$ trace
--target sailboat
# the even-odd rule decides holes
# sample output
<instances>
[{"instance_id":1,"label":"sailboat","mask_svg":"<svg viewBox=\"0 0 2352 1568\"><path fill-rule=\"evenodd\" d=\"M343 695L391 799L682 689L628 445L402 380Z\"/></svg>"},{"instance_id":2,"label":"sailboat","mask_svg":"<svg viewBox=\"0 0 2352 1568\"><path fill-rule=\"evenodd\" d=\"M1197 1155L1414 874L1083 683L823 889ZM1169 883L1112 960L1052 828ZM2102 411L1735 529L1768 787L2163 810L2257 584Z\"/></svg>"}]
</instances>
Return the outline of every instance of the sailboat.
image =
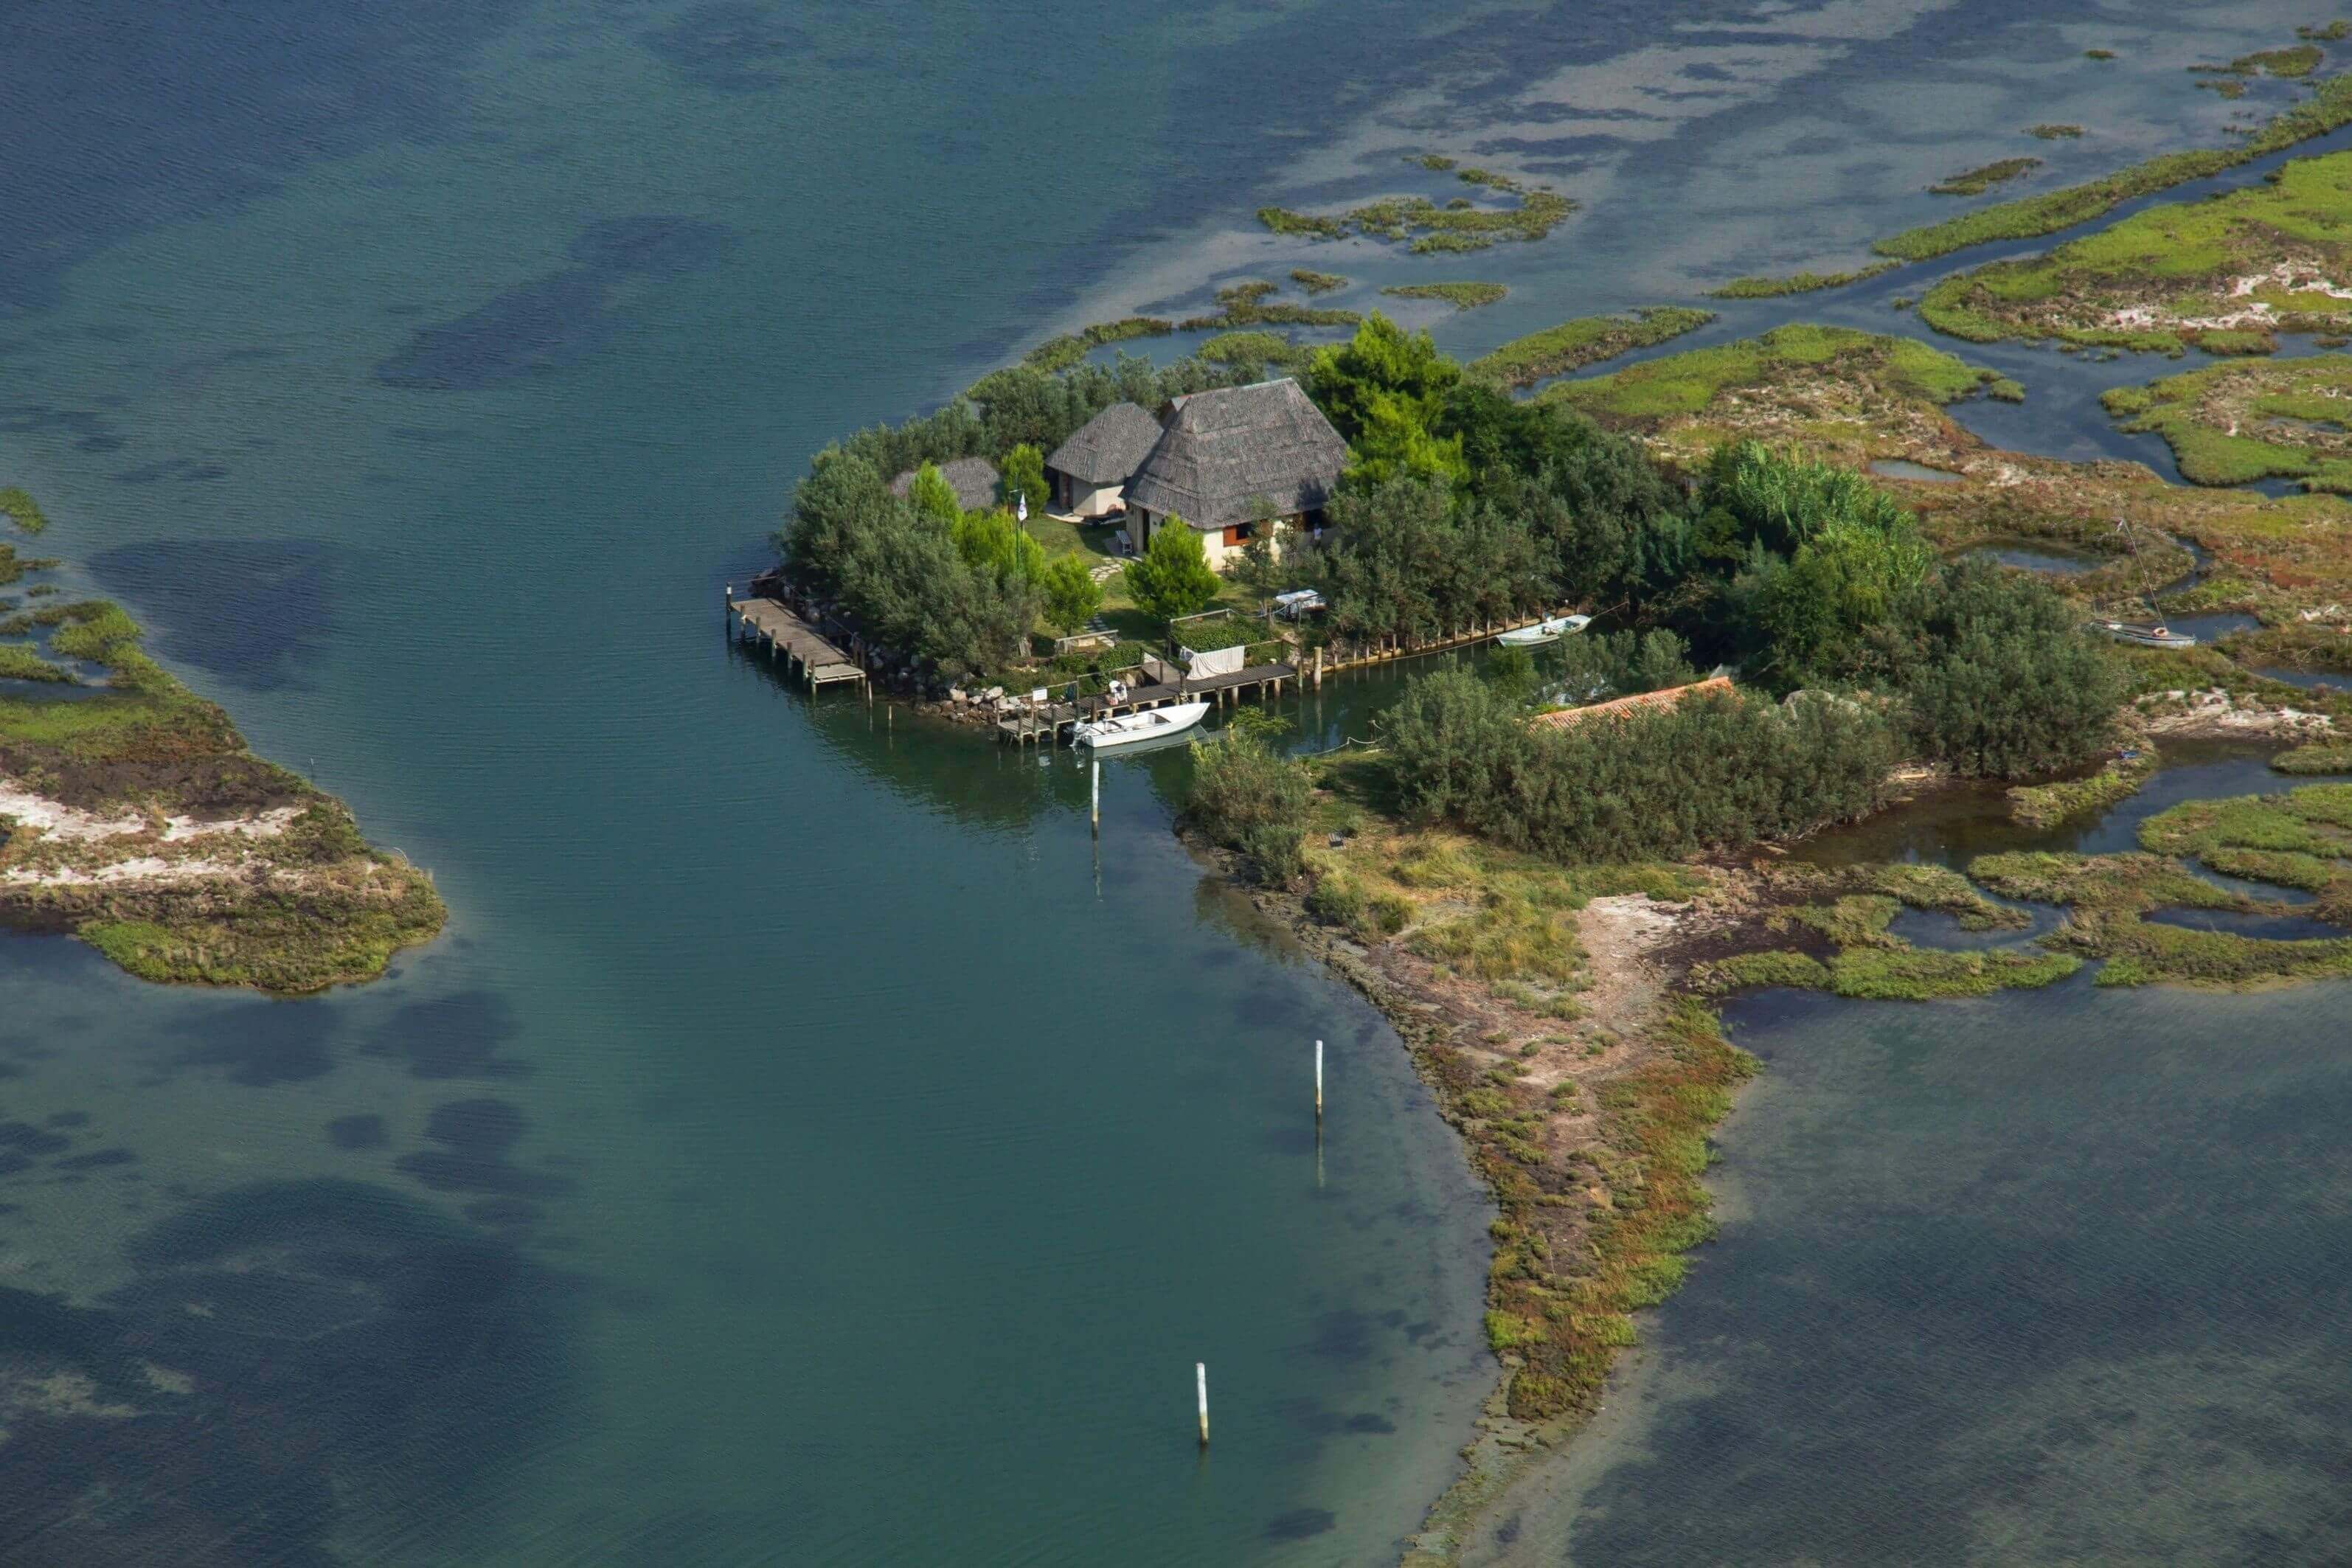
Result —
<instances>
[{"instance_id":1,"label":"sailboat","mask_svg":"<svg viewBox=\"0 0 2352 1568\"><path fill-rule=\"evenodd\" d=\"M2163 624L2146 578L2145 565L2137 548L2136 538L2126 520L2118 517L2116 528L2125 538L2132 555L2142 595L2149 608L2151 618L2147 623L2101 618L2090 622L2092 628L2102 632L2116 641L2150 647L2181 649L2195 647L2198 640L2193 635L2172 631Z\"/></svg>"},{"instance_id":2,"label":"sailboat","mask_svg":"<svg viewBox=\"0 0 2352 1568\"><path fill-rule=\"evenodd\" d=\"M1501 633L1494 639L1499 646L1518 647L1538 646L1557 641L1561 636L1580 631L1590 624L1591 616L1582 615L1571 615L1544 620L1533 626Z\"/></svg>"}]
</instances>

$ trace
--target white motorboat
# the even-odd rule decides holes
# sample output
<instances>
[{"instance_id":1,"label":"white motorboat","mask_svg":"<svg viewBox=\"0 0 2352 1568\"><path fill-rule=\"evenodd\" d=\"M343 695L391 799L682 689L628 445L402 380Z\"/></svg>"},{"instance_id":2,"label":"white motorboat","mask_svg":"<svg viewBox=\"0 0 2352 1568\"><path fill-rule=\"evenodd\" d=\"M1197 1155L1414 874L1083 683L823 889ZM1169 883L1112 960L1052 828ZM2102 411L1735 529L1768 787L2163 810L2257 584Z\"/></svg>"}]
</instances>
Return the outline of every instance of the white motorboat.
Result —
<instances>
[{"instance_id":1,"label":"white motorboat","mask_svg":"<svg viewBox=\"0 0 2352 1568\"><path fill-rule=\"evenodd\" d=\"M1076 726L1072 732L1073 743L1101 749L1175 736L1195 727L1209 710L1207 701L1195 700L1091 721Z\"/></svg>"},{"instance_id":2,"label":"white motorboat","mask_svg":"<svg viewBox=\"0 0 2352 1568\"><path fill-rule=\"evenodd\" d=\"M1555 642L1563 635L1580 632L1589 625L1591 617L1584 615L1571 615L1545 620L1534 626L1500 633L1495 639L1498 645L1507 647L1534 647Z\"/></svg>"}]
</instances>

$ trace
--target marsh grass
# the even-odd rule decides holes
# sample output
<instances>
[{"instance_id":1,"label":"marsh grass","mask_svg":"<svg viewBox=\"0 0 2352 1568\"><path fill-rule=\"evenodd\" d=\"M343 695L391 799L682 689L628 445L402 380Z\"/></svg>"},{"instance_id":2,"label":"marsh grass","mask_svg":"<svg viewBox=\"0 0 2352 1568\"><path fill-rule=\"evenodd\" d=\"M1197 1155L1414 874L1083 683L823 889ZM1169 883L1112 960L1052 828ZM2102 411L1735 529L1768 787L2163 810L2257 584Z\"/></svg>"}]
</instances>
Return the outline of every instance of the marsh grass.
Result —
<instances>
[{"instance_id":1,"label":"marsh grass","mask_svg":"<svg viewBox=\"0 0 2352 1568\"><path fill-rule=\"evenodd\" d=\"M1539 395L1539 401L1562 402L1607 421L1640 426L1703 412L1727 391L1810 373L1838 374L1877 380L1892 391L1941 405L1956 401L1996 379L1996 375L1917 341L1833 327L1793 325L1772 330L1759 337L1645 361L1612 374L1559 383Z\"/></svg>"},{"instance_id":2,"label":"marsh grass","mask_svg":"<svg viewBox=\"0 0 2352 1568\"><path fill-rule=\"evenodd\" d=\"M4 516L26 535L38 535L48 526L48 521L33 496L22 487L0 487L0 516Z\"/></svg>"},{"instance_id":3,"label":"marsh grass","mask_svg":"<svg viewBox=\"0 0 2352 1568\"><path fill-rule=\"evenodd\" d=\"M2042 165L2042 160L2037 157L2019 156L2000 160L1969 170L1928 186L1930 194L1964 196L1979 195L1994 186L2018 178Z\"/></svg>"},{"instance_id":4,"label":"marsh grass","mask_svg":"<svg viewBox=\"0 0 2352 1568\"><path fill-rule=\"evenodd\" d=\"M1805 270L1787 275L1744 276L1734 279L1709 292L1709 297L1732 300L1776 298L1839 288L1878 277L1903 264L1899 261L1885 260L1843 272L1820 273Z\"/></svg>"},{"instance_id":5,"label":"marsh grass","mask_svg":"<svg viewBox=\"0 0 2352 1568\"><path fill-rule=\"evenodd\" d=\"M1637 349L1661 343L1706 325L1716 319L1714 312L1687 307L1644 306L1626 314L1578 318L1511 341L1465 365L1465 375L1521 389L1550 377Z\"/></svg>"},{"instance_id":6,"label":"marsh grass","mask_svg":"<svg viewBox=\"0 0 2352 1568\"><path fill-rule=\"evenodd\" d=\"M2151 746L2142 745L2112 759L2086 777L2039 785L2014 787L2007 792L2010 814L2014 820L2030 826L2044 827L2107 807L2137 793L2161 765L2160 754Z\"/></svg>"},{"instance_id":7,"label":"marsh grass","mask_svg":"<svg viewBox=\"0 0 2352 1568\"><path fill-rule=\"evenodd\" d=\"M1511 207L1482 207L1459 197L1442 205L1424 195L1383 197L1335 215L1310 215L1278 206L1262 207L1256 215L1262 225L1276 234L1330 241L1352 236L1405 243L1413 253L1456 253L1483 249L1502 241L1531 242L1542 239L1576 209L1576 204L1556 193L1484 170L1454 169L1458 179L1517 201ZM1433 171L1453 170L1453 163L1433 163L1426 155L1412 161Z\"/></svg>"},{"instance_id":8,"label":"marsh grass","mask_svg":"<svg viewBox=\"0 0 2352 1568\"><path fill-rule=\"evenodd\" d=\"M2160 155L2098 179L2041 195L2020 198L1890 236L1873 247L1878 254L1906 261L1924 260L1990 241L2035 237L2095 219L2126 201L2228 170L2352 122L2352 74L2326 79L2311 98L2284 110L2243 142L2229 148L2195 150ZM2112 51L2090 50L2089 58L2113 58Z\"/></svg>"},{"instance_id":9,"label":"marsh grass","mask_svg":"<svg viewBox=\"0 0 2352 1568\"><path fill-rule=\"evenodd\" d=\"M160 822L172 815L208 821L284 807L298 808L284 832L239 840L237 872L172 883L145 880L0 882L0 921L24 928L72 931L131 972L151 981L247 986L289 995L378 976L395 951L436 935L446 914L427 877L403 860L369 848L345 806L290 773L251 754L223 710L192 694L139 647L140 628L120 607L100 600L46 606L27 618L50 627L56 653L104 665L109 684L89 700L67 703L0 699L0 777L32 781L40 793L78 809ZM93 871L121 858L121 840L60 840L28 833L0 841L0 863L17 868ZM130 853L171 856L163 840L133 837ZM4 674L27 675L20 649L11 648ZM73 678L52 664L47 679Z\"/></svg>"},{"instance_id":10,"label":"marsh grass","mask_svg":"<svg viewBox=\"0 0 2352 1568\"><path fill-rule=\"evenodd\" d=\"M1466 310L1498 302L1507 295L1507 286L1488 282L1435 282L1382 287L1382 295L1401 298L1437 300L1451 303L1458 310Z\"/></svg>"},{"instance_id":11,"label":"marsh grass","mask_svg":"<svg viewBox=\"0 0 2352 1568\"><path fill-rule=\"evenodd\" d=\"M1313 297L1338 290L1349 285L1349 279L1344 276L1302 268L1295 268L1290 270L1289 276L1308 296Z\"/></svg>"}]
</instances>

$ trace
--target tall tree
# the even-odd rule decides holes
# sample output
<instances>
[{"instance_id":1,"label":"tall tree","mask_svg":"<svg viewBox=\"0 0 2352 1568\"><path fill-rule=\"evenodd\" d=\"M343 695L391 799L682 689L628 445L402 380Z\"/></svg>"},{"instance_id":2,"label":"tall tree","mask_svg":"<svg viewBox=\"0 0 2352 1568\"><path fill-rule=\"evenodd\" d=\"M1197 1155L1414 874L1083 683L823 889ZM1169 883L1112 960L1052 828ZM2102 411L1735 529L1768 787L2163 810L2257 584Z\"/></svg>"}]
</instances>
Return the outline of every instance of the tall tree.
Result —
<instances>
[{"instance_id":1,"label":"tall tree","mask_svg":"<svg viewBox=\"0 0 2352 1568\"><path fill-rule=\"evenodd\" d=\"M1002 493L1006 506L1015 506L1018 498L1024 497L1031 511L1042 511L1047 509L1051 496L1041 451L1034 444L1025 442L1014 445L1007 453L1000 468Z\"/></svg>"},{"instance_id":2,"label":"tall tree","mask_svg":"<svg viewBox=\"0 0 2352 1568\"><path fill-rule=\"evenodd\" d=\"M1046 564L1039 583L1044 595L1044 616L1049 625L1065 636L1072 635L1088 623L1097 612L1104 597L1102 587L1093 580L1084 557L1076 553L1057 556Z\"/></svg>"},{"instance_id":3,"label":"tall tree","mask_svg":"<svg viewBox=\"0 0 2352 1568\"><path fill-rule=\"evenodd\" d=\"M1207 563L1200 534L1181 518L1171 514L1153 532L1146 550L1124 573L1131 594L1139 606L1158 618L1170 620L1203 610L1216 598L1221 585L1219 577Z\"/></svg>"},{"instance_id":4,"label":"tall tree","mask_svg":"<svg viewBox=\"0 0 2352 1568\"><path fill-rule=\"evenodd\" d=\"M1427 331L1409 334L1378 311L1362 321L1350 342L1317 352L1310 374L1314 399L1350 447L1357 468L1372 483L1407 475L1450 479L1466 473L1460 437L1437 431L1448 392L1461 380L1460 366L1438 352Z\"/></svg>"}]
</instances>

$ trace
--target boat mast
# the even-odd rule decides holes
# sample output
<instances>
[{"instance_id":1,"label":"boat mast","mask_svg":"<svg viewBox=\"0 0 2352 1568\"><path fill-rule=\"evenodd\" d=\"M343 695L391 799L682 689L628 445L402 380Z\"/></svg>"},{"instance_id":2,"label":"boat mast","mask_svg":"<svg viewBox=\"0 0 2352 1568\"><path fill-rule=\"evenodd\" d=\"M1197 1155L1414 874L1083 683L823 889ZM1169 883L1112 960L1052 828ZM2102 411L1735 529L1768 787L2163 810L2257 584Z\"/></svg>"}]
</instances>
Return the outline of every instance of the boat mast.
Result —
<instances>
[{"instance_id":1,"label":"boat mast","mask_svg":"<svg viewBox=\"0 0 2352 1568\"><path fill-rule=\"evenodd\" d=\"M2119 516L2116 519L2116 529L2125 538L2135 564L2135 570L2141 590L2141 594L2158 631L2163 631L2162 617L2147 578L2144 561L2137 546L2136 535L2126 518Z\"/></svg>"}]
</instances>

